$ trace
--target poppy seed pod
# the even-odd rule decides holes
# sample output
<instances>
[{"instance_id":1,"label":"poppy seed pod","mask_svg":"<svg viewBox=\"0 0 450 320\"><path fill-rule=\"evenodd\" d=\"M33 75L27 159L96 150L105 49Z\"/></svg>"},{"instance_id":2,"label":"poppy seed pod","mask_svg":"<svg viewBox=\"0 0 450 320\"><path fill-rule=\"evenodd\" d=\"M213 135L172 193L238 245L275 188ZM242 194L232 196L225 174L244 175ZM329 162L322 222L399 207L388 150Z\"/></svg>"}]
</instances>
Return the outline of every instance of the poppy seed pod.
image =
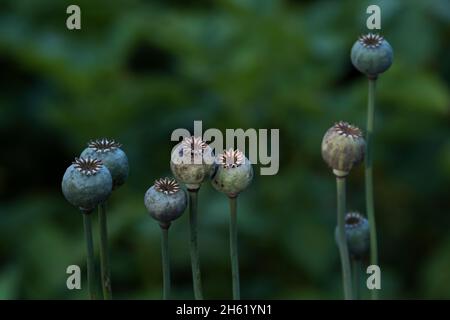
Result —
<instances>
[{"instance_id":1,"label":"poppy seed pod","mask_svg":"<svg viewBox=\"0 0 450 320\"><path fill-rule=\"evenodd\" d=\"M211 176L214 169L214 156L211 147L200 138L198 137L185 137L182 142L175 146L172 152L170 166L173 174L177 180L185 184L189 190L195 190L199 189L202 182Z\"/></svg>"},{"instance_id":2,"label":"poppy seed pod","mask_svg":"<svg viewBox=\"0 0 450 320\"><path fill-rule=\"evenodd\" d=\"M393 50L389 43L381 36L376 34L370 34L361 36L354 44L351 51L351 60L353 65L361 72L365 74L370 78L376 78L381 73L385 72L391 65L393 61Z\"/></svg>"},{"instance_id":3,"label":"poppy seed pod","mask_svg":"<svg viewBox=\"0 0 450 320\"><path fill-rule=\"evenodd\" d=\"M351 212L346 214L345 219L345 229L347 242L350 255L355 258L360 259L368 254L370 246L370 232L369 223L367 219L357 212ZM337 235L338 231L336 227L335 235L337 240Z\"/></svg>"},{"instance_id":4,"label":"poppy seed pod","mask_svg":"<svg viewBox=\"0 0 450 320\"><path fill-rule=\"evenodd\" d=\"M365 142L360 129L346 122L340 122L337 123L326 132L322 141L322 156L326 163L332 168L335 175L339 177L345 177L353 167L361 163L364 159L365 147Z\"/></svg>"},{"instance_id":5,"label":"poppy seed pod","mask_svg":"<svg viewBox=\"0 0 450 320\"><path fill-rule=\"evenodd\" d=\"M112 178L108 169L104 166L100 160L87 157L89 158L76 158L72 165L68 167L63 177L62 184L62 191L67 201L87 214L99 204L103 202L108 198L112 191Z\"/></svg>"},{"instance_id":6,"label":"poppy seed pod","mask_svg":"<svg viewBox=\"0 0 450 320\"><path fill-rule=\"evenodd\" d=\"M128 159L124 151L120 148L121 144L111 139L106 139L104 138L91 141L88 143L88 147L81 153L81 157L92 157L101 160L103 163L109 170L113 179L113 187L116 188L124 184L128 176L129 168Z\"/></svg>"},{"instance_id":7,"label":"poppy seed pod","mask_svg":"<svg viewBox=\"0 0 450 320\"><path fill-rule=\"evenodd\" d=\"M155 181L154 185L147 190L144 199L144 203L150 215L160 223L161 227L168 228L171 222L181 216L187 207L187 199L186 192L180 188L176 180L169 178L162 178Z\"/></svg>"},{"instance_id":8,"label":"poppy seed pod","mask_svg":"<svg viewBox=\"0 0 450 320\"><path fill-rule=\"evenodd\" d=\"M217 165L216 170L212 178L212 184L215 189L226 194L230 197L236 197L241 192L249 186L253 178L253 169L250 162L241 151L230 149L225 151L217 157Z\"/></svg>"}]
</instances>

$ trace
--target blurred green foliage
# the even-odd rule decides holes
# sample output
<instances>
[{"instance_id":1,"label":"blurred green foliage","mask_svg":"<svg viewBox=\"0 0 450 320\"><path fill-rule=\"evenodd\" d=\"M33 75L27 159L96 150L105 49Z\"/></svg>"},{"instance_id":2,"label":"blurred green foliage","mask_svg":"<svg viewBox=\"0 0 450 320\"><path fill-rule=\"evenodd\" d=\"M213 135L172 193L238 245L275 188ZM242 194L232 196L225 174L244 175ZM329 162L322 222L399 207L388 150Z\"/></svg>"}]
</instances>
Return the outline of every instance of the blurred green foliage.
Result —
<instances>
[{"instance_id":1,"label":"blurred green foliage","mask_svg":"<svg viewBox=\"0 0 450 320\"><path fill-rule=\"evenodd\" d=\"M243 298L342 298L338 253L332 237L335 224L335 180L320 157L321 137L334 121L344 119L365 128L367 80L350 65L349 51L355 39L365 31L366 6L378 3L382 9L382 32L395 50L394 66L380 77L377 103L375 153L375 188L383 298L450 298L450 198L450 117L450 3L445 0L326 1L236 0L198 1L78 0L82 13L82 31L66 30L66 7L74 1L1 0L0 13L0 298L87 298L86 291L68 291L65 286L67 265L85 265L81 215L63 199L59 185L65 169L91 138L110 136L122 142L131 164L129 183L115 192L110 203L110 232L113 290L116 298L161 298L160 227L146 215L142 195L157 177L169 175L170 133L177 128L192 128L194 120L202 120L205 128L280 128L280 172L274 176L257 176L252 186L239 199L241 285ZM206 184L200 192L200 247L205 297L228 298L232 295L228 245L228 211L226 198ZM193 298L188 247L188 222L186 214L171 227L171 255L175 298ZM364 211L363 168L354 171L349 183L349 209Z\"/></svg>"}]
</instances>

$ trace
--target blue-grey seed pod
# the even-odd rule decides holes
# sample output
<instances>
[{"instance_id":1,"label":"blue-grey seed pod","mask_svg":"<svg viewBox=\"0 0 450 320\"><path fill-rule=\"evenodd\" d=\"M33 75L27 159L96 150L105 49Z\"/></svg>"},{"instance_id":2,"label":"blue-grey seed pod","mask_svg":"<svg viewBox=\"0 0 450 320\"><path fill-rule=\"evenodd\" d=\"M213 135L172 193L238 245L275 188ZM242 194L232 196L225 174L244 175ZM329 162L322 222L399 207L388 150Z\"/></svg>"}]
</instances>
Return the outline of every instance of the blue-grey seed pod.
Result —
<instances>
[{"instance_id":1,"label":"blue-grey seed pod","mask_svg":"<svg viewBox=\"0 0 450 320\"><path fill-rule=\"evenodd\" d=\"M393 61L393 50L389 43L381 36L376 34L370 34L361 36L354 44L351 51L351 60L354 66L361 72L365 74L370 78L376 78L380 74L386 71L391 65Z\"/></svg>"},{"instance_id":2,"label":"blue-grey seed pod","mask_svg":"<svg viewBox=\"0 0 450 320\"><path fill-rule=\"evenodd\" d=\"M241 151L230 149L223 152L225 153L218 155L216 163L216 169L212 177L212 184L215 189L226 194L230 197L236 197L241 192L249 186L253 178L253 169L250 162Z\"/></svg>"},{"instance_id":3,"label":"blue-grey seed pod","mask_svg":"<svg viewBox=\"0 0 450 320\"><path fill-rule=\"evenodd\" d=\"M348 212L345 217L345 226L346 236L349 252L351 256L357 259L360 259L367 255L370 249L370 232L369 223L367 219L363 216L357 212ZM338 244L338 231L336 227L335 234L336 241Z\"/></svg>"},{"instance_id":4,"label":"blue-grey seed pod","mask_svg":"<svg viewBox=\"0 0 450 320\"><path fill-rule=\"evenodd\" d=\"M108 198L112 191L112 178L108 169L104 166L100 160L87 157L89 158L76 158L72 165L68 167L63 177L62 184L62 191L67 201L84 212L85 213L89 213L97 206Z\"/></svg>"},{"instance_id":5,"label":"blue-grey seed pod","mask_svg":"<svg viewBox=\"0 0 450 320\"><path fill-rule=\"evenodd\" d=\"M109 169L113 179L113 189L123 185L128 177L129 171L129 166L128 159L124 151L120 148L121 144L111 139L106 139L104 138L91 141L88 143L88 147L81 153L81 157L92 157L101 160L105 166Z\"/></svg>"},{"instance_id":6,"label":"blue-grey seed pod","mask_svg":"<svg viewBox=\"0 0 450 320\"><path fill-rule=\"evenodd\" d=\"M172 172L176 179L182 183L184 183L189 190L196 190L200 188L201 183L210 177L214 170L214 160L213 150L203 141L198 137L185 137L181 143L174 147L171 156L170 167Z\"/></svg>"},{"instance_id":7,"label":"blue-grey seed pod","mask_svg":"<svg viewBox=\"0 0 450 320\"><path fill-rule=\"evenodd\" d=\"M157 220L163 228L168 228L171 222L181 216L187 207L187 199L186 192L182 189L180 189L179 185L175 179L167 178L162 178L155 181L154 185L147 190L144 199L144 203L151 217Z\"/></svg>"},{"instance_id":8,"label":"blue-grey seed pod","mask_svg":"<svg viewBox=\"0 0 450 320\"><path fill-rule=\"evenodd\" d=\"M365 142L360 129L346 122L341 122L343 121L337 123L326 132L322 141L321 152L322 150L322 156L326 163L332 168L335 175L339 177L344 177L349 174L350 170L355 166L359 164L364 160L365 148Z\"/></svg>"}]
</instances>

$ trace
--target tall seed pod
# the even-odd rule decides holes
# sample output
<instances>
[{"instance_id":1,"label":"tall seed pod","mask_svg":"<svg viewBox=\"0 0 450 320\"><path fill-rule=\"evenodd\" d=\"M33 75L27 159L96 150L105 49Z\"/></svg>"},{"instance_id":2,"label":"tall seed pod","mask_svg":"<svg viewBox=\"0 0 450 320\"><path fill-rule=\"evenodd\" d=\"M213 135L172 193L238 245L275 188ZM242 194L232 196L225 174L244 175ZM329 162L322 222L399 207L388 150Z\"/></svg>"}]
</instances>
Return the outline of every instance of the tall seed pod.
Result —
<instances>
[{"instance_id":1,"label":"tall seed pod","mask_svg":"<svg viewBox=\"0 0 450 320\"><path fill-rule=\"evenodd\" d=\"M180 188L176 180L169 178L162 178L155 181L154 185L148 189L144 197L144 203L151 217L158 221L162 232L162 240L161 244L162 252L163 278L163 295L164 299L169 299L170 293L170 263L168 237L168 231L172 221L180 217L187 207L187 197L185 191Z\"/></svg>"},{"instance_id":2,"label":"tall seed pod","mask_svg":"<svg viewBox=\"0 0 450 320\"><path fill-rule=\"evenodd\" d=\"M240 300L240 289L239 268L238 257L237 222L237 196L250 185L253 178L253 169L250 162L240 150L228 149L218 156L216 161L217 166L214 174L212 178L212 184L215 189L227 195L229 199L230 209L230 250L232 273L233 299Z\"/></svg>"},{"instance_id":3,"label":"tall seed pod","mask_svg":"<svg viewBox=\"0 0 450 320\"><path fill-rule=\"evenodd\" d=\"M349 251L352 267L351 266L353 277L353 297L359 300L360 278L362 259L369 253L370 243L370 232L368 220L358 212L348 212L345 216L345 228L347 243ZM338 229L336 226L335 235L336 241L339 246L338 237Z\"/></svg>"},{"instance_id":4,"label":"tall seed pod","mask_svg":"<svg viewBox=\"0 0 450 320\"><path fill-rule=\"evenodd\" d=\"M76 158L72 165L67 168L62 180L62 191L67 201L80 210L83 214L84 227L87 251L88 286L91 299L96 299L94 281L95 275L93 243L91 220L91 212L101 203L107 200L112 191L112 178L108 169L104 166L100 160L89 157L85 158Z\"/></svg>"},{"instance_id":5,"label":"tall seed pod","mask_svg":"<svg viewBox=\"0 0 450 320\"><path fill-rule=\"evenodd\" d=\"M342 270L344 293L346 299L353 299L351 272L347 241L346 242L345 224L346 202L346 177L354 167L362 162L364 158L365 142L360 129L346 122L341 122L337 123L326 132L322 141L322 156L324 160L332 170L336 177L337 195L337 210L338 232L338 239Z\"/></svg>"},{"instance_id":6,"label":"tall seed pod","mask_svg":"<svg viewBox=\"0 0 450 320\"><path fill-rule=\"evenodd\" d=\"M388 70L393 62L393 49L385 38L377 34L373 34L369 33L360 37L355 43L351 50L351 60L354 67L367 76L368 80L368 97L366 139L367 140L366 149L365 174L366 204L366 209L370 226L370 259L372 265L378 265L378 252L375 217L373 187L373 145L374 129L375 107L375 98L376 84L378 76ZM372 299L377 299L378 294L376 290L372 290Z\"/></svg>"},{"instance_id":7,"label":"tall seed pod","mask_svg":"<svg viewBox=\"0 0 450 320\"><path fill-rule=\"evenodd\" d=\"M94 157L101 160L105 166L109 169L113 180L113 191L124 184L128 177L129 173L129 166L128 159L125 153L121 148L121 144L112 139L102 138L100 139L92 140L88 143L88 147L81 152L81 157ZM105 201L99 204L99 216L100 238L100 259L102 283L102 287L104 299L108 300L112 299L112 292L109 259L107 217L107 203Z\"/></svg>"},{"instance_id":8,"label":"tall seed pod","mask_svg":"<svg viewBox=\"0 0 450 320\"><path fill-rule=\"evenodd\" d=\"M214 169L214 156L213 151L206 142L199 137L190 136L192 137L185 137L182 142L176 145L172 151L170 164L171 170L177 180L186 185L189 195L189 202L190 212L189 216L190 224L190 249L192 272L194 293L195 299L199 300L203 299L200 266L198 244L197 234L198 216L197 207L198 209L198 192L202 183L210 177Z\"/></svg>"}]
</instances>

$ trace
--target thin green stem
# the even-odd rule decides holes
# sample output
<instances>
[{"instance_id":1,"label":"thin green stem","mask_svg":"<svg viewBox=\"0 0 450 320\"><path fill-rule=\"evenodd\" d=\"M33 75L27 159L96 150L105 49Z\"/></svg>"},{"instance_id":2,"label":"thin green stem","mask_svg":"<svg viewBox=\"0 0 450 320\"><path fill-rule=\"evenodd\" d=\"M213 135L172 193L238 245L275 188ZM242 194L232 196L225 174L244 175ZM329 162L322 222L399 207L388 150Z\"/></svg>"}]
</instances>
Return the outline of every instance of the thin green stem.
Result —
<instances>
[{"instance_id":1,"label":"thin green stem","mask_svg":"<svg viewBox=\"0 0 450 320\"><path fill-rule=\"evenodd\" d=\"M366 198L366 208L370 229L370 261L371 265L378 265L378 258L377 239L374 207L373 184L373 146L375 101L376 79L369 79L368 98L367 127L366 147L365 164L365 176ZM375 289L371 291L372 299L378 299L378 291Z\"/></svg>"},{"instance_id":2,"label":"thin green stem","mask_svg":"<svg viewBox=\"0 0 450 320\"><path fill-rule=\"evenodd\" d=\"M232 276L233 298L235 300L240 300L240 286L239 273L238 250L237 227L237 197L229 197L230 211L230 252L232 272Z\"/></svg>"},{"instance_id":3,"label":"thin green stem","mask_svg":"<svg viewBox=\"0 0 450 320\"><path fill-rule=\"evenodd\" d=\"M100 262L101 270L102 288L104 300L111 300L112 298L111 280L110 275L109 256L108 243L107 220L107 213L106 202L99 205L99 216L100 238Z\"/></svg>"},{"instance_id":4,"label":"thin green stem","mask_svg":"<svg viewBox=\"0 0 450 320\"><path fill-rule=\"evenodd\" d=\"M357 258L353 257L352 258L352 265L353 285L353 296L355 300L359 300L360 298L360 276L361 264L361 260Z\"/></svg>"},{"instance_id":5,"label":"thin green stem","mask_svg":"<svg viewBox=\"0 0 450 320\"><path fill-rule=\"evenodd\" d=\"M86 243L87 255L87 261L88 287L89 295L91 300L95 300L96 298L94 281L95 279L95 270L94 255L94 251L92 231L92 226L90 213L83 213L84 230Z\"/></svg>"},{"instance_id":6,"label":"thin green stem","mask_svg":"<svg viewBox=\"0 0 450 320\"><path fill-rule=\"evenodd\" d=\"M203 300L201 277L199 258L199 254L197 236L197 221L198 189L194 190L189 190L190 222L190 250L192 270L194 292L194 296L196 300Z\"/></svg>"},{"instance_id":7,"label":"thin green stem","mask_svg":"<svg viewBox=\"0 0 450 320\"><path fill-rule=\"evenodd\" d=\"M168 300L170 296L171 281L170 278L170 266L169 249L168 234L169 226L165 227L161 226L162 234L161 248L162 250L162 257L163 279L163 298L164 300Z\"/></svg>"},{"instance_id":8,"label":"thin green stem","mask_svg":"<svg viewBox=\"0 0 450 320\"><path fill-rule=\"evenodd\" d=\"M337 209L338 231L338 240L339 244L340 256L342 267L342 274L344 291L344 295L346 300L352 300L352 281L351 276L350 261L345 230L345 223L346 201L346 177L336 177L337 189Z\"/></svg>"}]
</instances>

